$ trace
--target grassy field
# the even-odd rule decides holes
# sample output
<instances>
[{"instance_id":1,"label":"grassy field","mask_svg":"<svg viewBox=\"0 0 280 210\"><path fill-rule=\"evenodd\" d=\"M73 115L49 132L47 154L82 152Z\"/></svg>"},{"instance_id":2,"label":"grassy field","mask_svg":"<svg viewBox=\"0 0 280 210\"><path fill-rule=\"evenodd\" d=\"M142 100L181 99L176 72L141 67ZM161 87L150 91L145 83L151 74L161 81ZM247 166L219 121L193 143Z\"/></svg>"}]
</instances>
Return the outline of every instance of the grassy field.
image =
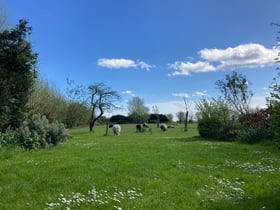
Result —
<instances>
[{"instance_id":1,"label":"grassy field","mask_svg":"<svg viewBox=\"0 0 280 210\"><path fill-rule=\"evenodd\" d=\"M0 209L14 210L19 209L140 209L178 210L190 209L280 209L280 152L277 147L265 145L250 145L203 140L198 136L196 125L190 125L188 132L184 132L182 126L178 125L166 132L161 132L153 124L152 132L136 133L133 125L122 125L122 132L120 136L113 136L111 129L108 136L104 136L105 127L101 126L95 128L95 132L90 133L87 128L74 129L70 131L73 138L51 149L27 151L11 148L0 148Z\"/></svg>"}]
</instances>

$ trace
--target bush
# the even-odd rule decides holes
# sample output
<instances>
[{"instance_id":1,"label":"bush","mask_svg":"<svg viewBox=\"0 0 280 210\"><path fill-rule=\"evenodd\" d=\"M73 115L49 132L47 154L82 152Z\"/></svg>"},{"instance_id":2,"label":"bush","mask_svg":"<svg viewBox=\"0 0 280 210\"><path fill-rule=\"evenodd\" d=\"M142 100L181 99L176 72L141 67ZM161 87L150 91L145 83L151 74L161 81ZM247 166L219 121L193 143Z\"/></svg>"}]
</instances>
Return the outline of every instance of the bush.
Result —
<instances>
[{"instance_id":1,"label":"bush","mask_svg":"<svg viewBox=\"0 0 280 210\"><path fill-rule=\"evenodd\" d=\"M231 119L230 110L226 104L220 99L217 100L213 99L209 101L203 99L198 103L196 105L197 111L198 125L198 130L201 137L214 139L225 140L231 140L229 141L235 140L239 133L237 127L233 118Z\"/></svg>"},{"instance_id":2,"label":"bush","mask_svg":"<svg viewBox=\"0 0 280 210\"><path fill-rule=\"evenodd\" d=\"M265 139L268 139L269 137L269 132L268 128L263 127L260 127L256 128L251 128L244 130L240 138L240 141L244 143L253 144L257 143Z\"/></svg>"},{"instance_id":3,"label":"bush","mask_svg":"<svg viewBox=\"0 0 280 210\"><path fill-rule=\"evenodd\" d=\"M13 131L8 131L5 133L0 133L0 144L3 146L7 146L12 145L19 146L26 149L40 148L44 148L53 146L59 143L68 139L70 135L66 131L64 124L55 122L49 123L46 117L39 114L35 114L18 129Z\"/></svg>"}]
</instances>

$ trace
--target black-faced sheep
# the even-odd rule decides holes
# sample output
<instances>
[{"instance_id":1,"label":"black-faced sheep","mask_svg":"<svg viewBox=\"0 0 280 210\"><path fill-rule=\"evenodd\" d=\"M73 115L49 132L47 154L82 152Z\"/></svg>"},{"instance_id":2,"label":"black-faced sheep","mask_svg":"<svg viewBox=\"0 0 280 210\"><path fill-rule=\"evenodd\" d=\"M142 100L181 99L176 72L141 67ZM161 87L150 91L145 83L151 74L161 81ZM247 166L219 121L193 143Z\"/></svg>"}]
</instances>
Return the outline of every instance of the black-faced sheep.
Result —
<instances>
[{"instance_id":1,"label":"black-faced sheep","mask_svg":"<svg viewBox=\"0 0 280 210\"><path fill-rule=\"evenodd\" d=\"M142 132L142 131L143 128L141 124L137 124L136 127L136 132Z\"/></svg>"},{"instance_id":2,"label":"black-faced sheep","mask_svg":"<svg viewBox=\"0 0 280 210\"><path fill-rule=\"evenodd\" d=\"M149 125L146 123L144 123L142 124L143 128L149 128Z\"/></svg>"},{"instance_id":3,"label":"black-faced sheep","mask_svg":"<svg viewBox=\"0 0 280 210\"><path fill-rule=\"evenodd\" d=\"M121 131L121 126L117 124L114 124L112 127L113 133L116 135L120 135Z\"/></svg>"},{"instance_id":4,"label":"black-faced sheep","mask_svg":"<svg viewBox=\"0 0 280 210\"><path fill-rule=\"evenodd\" d=\"M167 131L167 127L168 128L166 124L160 124L160 129L163 131Z\"/></svg>"}]
</instances>

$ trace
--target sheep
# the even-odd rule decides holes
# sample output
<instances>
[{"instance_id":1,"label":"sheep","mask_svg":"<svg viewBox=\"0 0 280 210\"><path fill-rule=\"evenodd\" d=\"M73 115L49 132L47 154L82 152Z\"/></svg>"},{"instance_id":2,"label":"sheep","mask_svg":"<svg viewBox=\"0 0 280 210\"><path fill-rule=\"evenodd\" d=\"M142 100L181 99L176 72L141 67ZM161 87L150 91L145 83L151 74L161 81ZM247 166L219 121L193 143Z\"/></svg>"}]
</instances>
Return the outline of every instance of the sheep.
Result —
<instances>
[{"instance_id":1,"label":"sheep","mask_svg":"<svg viewBox=\"0 0 280 210\"><path fill-rule=\"evenodd\" d=\"M149 125L146 123L144 123L142 124L143 128L149 128Z\"/></svg>"},{"instance_id":2,"label":"sheep","mask_svg":"<svg viewBox=\"0 0 280 210\"><path fill-rule=\"evenodd\" d=\"M116 135L120 135L121 130L121 126L118 124L114 124L112 127L113 133Z\"/></svg>"},{"instance_id":3,"label":"sheep","mask_svg":"<svg viewBox=\"0 0 280 210\"><path fill-rule=\"evenodd\" d=\"M142 132L143 128L141 124L137 124L136 127L136 132Z\"/></svg>"},{"instance_id":4,"label":"sheep","mask_svg":"<svg viewBox=\"0 0 280 210\"><path fill-rule=\"evenodd\" d=\"M167 131L167 127L168 128L166 124L160 124L160 129L163 131Z\"/></svg>"}]
</instances>

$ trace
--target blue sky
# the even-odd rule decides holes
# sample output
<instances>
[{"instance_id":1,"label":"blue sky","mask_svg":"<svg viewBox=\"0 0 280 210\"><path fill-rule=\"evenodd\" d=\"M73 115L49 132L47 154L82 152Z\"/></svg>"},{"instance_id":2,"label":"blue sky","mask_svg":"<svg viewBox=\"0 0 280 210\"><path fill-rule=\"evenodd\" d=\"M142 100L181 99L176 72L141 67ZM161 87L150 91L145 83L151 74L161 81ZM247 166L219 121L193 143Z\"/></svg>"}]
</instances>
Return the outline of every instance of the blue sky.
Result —
<instances>
[{"instance_id":1,"label":"blue sky","mask_svg":"<svg viewBox=\"0 0 280 210\"><path fill-rule=\"evenodd\" d=\"M166 114L185 110L182 96L186 96L193 106L203 95L207 97L216 97L219 93L214 85L217 80L222 79L233 70L246 76L250 82L250 88L254 93L252 106L263 106L273 78L276 74L275 65L271 65L278 51L273 47L276 43L276 32L279 28L271 26L271 22L280 22L280 0L259 1L253 0L151 0L17 0L2 0L9 22L16 23L21 18L25 18L33 28L33 32L30 38L35 52L39 53L38 69L41 76L62 92L66 90L66 78L74 80L76 84L90 85L99 82L103 82L122 95L122 100L120 104L124 109L118 113L126 114L127 101L136 96L143 98L147 107L158 106L160 112Z\"/></svg>"}]
</instances>

